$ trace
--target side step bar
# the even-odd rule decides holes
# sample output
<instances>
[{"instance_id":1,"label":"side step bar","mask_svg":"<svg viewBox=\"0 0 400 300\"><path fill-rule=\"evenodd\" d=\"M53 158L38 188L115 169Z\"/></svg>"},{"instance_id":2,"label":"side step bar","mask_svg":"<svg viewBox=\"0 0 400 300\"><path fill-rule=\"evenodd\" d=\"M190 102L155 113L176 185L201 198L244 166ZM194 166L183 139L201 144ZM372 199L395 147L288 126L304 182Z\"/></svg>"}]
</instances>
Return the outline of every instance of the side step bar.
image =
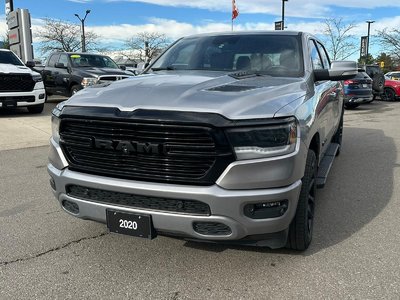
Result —
<instances>
[{"instance_id":1,"label":"side step bar","mask_svg":"<svg viewBox=\"0 0 400 300\"><path fill-rule=\"evenodd\" d=\"M322 160L320 164L316 180L317 188L322 188L325 186L327 179L329 173L334 160L337 152L340 147L340 145L336 143L331 143Z\"/></svg>"}]
</instances>

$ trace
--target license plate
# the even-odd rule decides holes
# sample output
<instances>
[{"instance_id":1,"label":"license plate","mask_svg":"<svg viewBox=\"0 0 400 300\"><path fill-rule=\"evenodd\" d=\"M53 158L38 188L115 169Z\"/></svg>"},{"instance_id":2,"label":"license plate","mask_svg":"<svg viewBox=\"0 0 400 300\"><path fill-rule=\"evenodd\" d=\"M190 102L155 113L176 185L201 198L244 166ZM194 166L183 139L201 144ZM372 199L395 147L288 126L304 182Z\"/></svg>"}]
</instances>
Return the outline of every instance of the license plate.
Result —
<instances>
[{"instance_id":1,"label":"license plate","mask_svg":"<svg viewBox=\"0 0 400 300\"><path fill-rule=\"evenodd\" d=\"M106 212L107 226L110 231L111 232L128 235L132 236L145 238L152 239L156 237L152 224L151 216L147 215L128 213L111 210L107 210Z\"/></svg>"},{"instance_id":2,"label":"license plate","mask_svg":"<svg viewBox=\"0 0 400 300\"><path fill-rule=\"evenodd\" d=\"M12 100L9 100L7 99L3 101L3 107L8 108L15 108L16 106L16 101Z\"/></svg>"},{"instance_id":3,"label":"license plate","mask_svg":"<svg viewBox=\"0 0 400 300\"><path fill-rule=\"evenodd\" d=\"M367 87L367 84L364 84L362 85L364 89L365 88Z\"/></svg>"}]
</instances>

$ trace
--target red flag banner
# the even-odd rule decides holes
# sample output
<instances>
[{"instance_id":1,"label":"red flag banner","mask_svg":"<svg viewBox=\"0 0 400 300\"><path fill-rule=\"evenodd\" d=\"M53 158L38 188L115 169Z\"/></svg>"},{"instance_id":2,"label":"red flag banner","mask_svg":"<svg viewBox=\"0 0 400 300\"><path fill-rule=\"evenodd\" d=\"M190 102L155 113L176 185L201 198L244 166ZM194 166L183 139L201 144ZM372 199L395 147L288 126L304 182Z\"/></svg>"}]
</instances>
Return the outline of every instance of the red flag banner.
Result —
<instances>
[{"instance_id":1,"label":"red flag banner","mask_svg":"<svg viewBox=\"0 0 400 300\"><path fill-rule=\"evenodd\" d=\"M236 1L234 0L232 0L232 20L233 20L238 17L239 13L236 3Z\"/></svg>"}]
</instances>

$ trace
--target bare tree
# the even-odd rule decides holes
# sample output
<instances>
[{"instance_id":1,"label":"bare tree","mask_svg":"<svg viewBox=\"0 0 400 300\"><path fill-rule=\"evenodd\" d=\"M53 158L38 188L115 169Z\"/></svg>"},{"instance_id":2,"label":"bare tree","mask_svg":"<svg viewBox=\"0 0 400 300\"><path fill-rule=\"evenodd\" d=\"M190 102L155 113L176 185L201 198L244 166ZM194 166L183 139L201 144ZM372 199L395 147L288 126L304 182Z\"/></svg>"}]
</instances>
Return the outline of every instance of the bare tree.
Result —
<instances>
[{"instance_id":1,"label":"bare tree","mask_svg":"<svg viewBox=\"0 0 400 300\"><path fill-rule=\"evenodd\" d=\"M160 54L160 52L170 44L170 40L165 36L167 35L157 32L140 32L136 36L126 40L125 44L129 49L133 51L135 58L140 61L145 61L147 62L156 57Z\"/></svg>"},{"instance_id":2,"label":"bare tree","mask_svg":"<svg viewBox=\"0 0 400 300\"><path fill-rule=\"evenodd\" d=\"M47 18L45 20L45 24L41 30L37 31L36 35L39 40L41 40L40 45L40 49L43 54L56 50L64 51L69 52L75 52L81 50L81 29L79 25L60 20L53 19ZM97 45L96 40L97 42L98 37L95 33L89 31L85 32L86 42L86 46L87 50L95 50Z\"/></svg>"},{"instance_id":3,"label":"bare tree","mask_svg":"<svg viewBox=\"0 0 400 300\"><path fill-rule=\"evenodd\" d=\"M337 19L331 18L325 20L324 30L323 32L325 36L325 41L327 48L332 60L342 60L346 59L355 53L359 50L355 37L350 32L357 26L353 23L347 24L344 23L342 18Z\"/></svg>"},{"instance_id":4,"label":"bare tree","mask_svg":"<svg viewBox=\"0 0 400 300\"><path fill-rule=\"evenodd\" d=\"M378 39L379 39L384 50L387 52L397 60L400 60L400 29L394 29L396 28L388 29L386 28L378 32Z\"/></svg>"}]
</instances>

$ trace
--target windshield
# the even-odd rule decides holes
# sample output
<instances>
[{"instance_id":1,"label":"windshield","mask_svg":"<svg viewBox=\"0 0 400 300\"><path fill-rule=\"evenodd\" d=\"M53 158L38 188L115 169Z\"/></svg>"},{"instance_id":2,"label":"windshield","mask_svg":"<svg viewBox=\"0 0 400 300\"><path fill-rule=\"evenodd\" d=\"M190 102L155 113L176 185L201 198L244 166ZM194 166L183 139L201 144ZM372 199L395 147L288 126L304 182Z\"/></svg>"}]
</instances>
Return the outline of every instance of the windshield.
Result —
<instances>
[{"instance_id":1,"label":"windshield","mask_svg":"<svg viewBox=\"0 0 400 300\"><path fill-rule=\"evenodd\" d=\"M0 51L0 63L3 64L10 64L20 66L24 66L24 64L18 59L14 53L7 51Z\"/></svg>"},{"instance_id":2,"label":"windshield","mask_svg":"<svg viewBox=\"0 0 400 300\"><path fill-rule=\"evenodd\" d=\"M301 61L301 53L297 36L282 36L262 34L254 35L228 35L184 38L180 40L164 53L151 67L152 71L165 70L200 70L233 72L238 71L252 71L263 74L281 77L281 76L298 77L303 76L303 67Z\"/></svg>"},{"instance_id":3,"label":"windshield","mask_svg":"<svg viewBox=\"0 0 400 300\"><path fill-rule=\"evenodd\" d=\"M70 57L72 62L72 66L75 67L90 67L107 68L111 68L118 69L118 65L110 58L106 56L99 55L83 54L71 54Z\"/></svg>"}]
</instances>

